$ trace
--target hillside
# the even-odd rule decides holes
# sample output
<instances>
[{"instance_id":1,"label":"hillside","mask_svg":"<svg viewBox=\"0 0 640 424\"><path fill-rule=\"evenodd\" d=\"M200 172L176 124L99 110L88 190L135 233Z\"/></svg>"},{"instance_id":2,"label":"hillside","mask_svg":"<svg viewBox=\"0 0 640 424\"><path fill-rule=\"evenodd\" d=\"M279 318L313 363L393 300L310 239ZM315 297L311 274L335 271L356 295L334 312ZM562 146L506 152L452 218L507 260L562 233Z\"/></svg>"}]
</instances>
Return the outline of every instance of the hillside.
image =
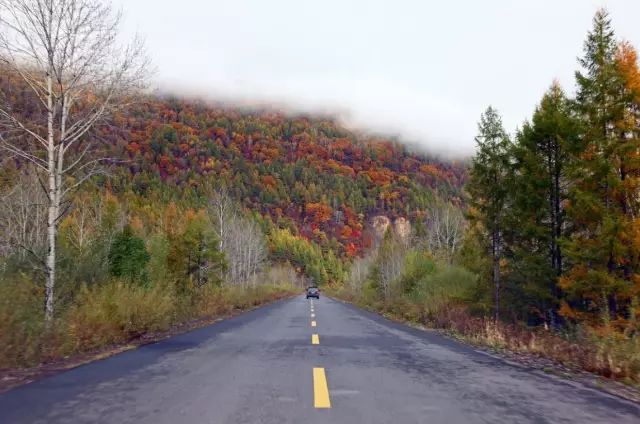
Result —
<instances>
[{"instance_id":1,"label":"hillside","mask_svg":"<svg viewBox=\"0 0 640 424\"><path fill-rule=\"evenodd\" d=\"M434 157L410 152L406 146L390 140L365 136L346 129L333 120L308 116L291 116L269 111L248 111L220 108L195 101L156 97L137 104L129 114L115 117L114 125L103 129L104 136L115 149L115 155L124 160L120 170L109 183L114 191L132 189L137 195L146 196L157 190L198 196L203 185L226 186L233 197L242 203L247 210L258 212L268 221L331 249L341 256L358 256L370 243L366 228L371 216L381 214L393 218L402 216L414 221L421 220L428 212L429 205L443 198L455 204L461 204L461 188L465 180L465 168L463 163L441 161Z\"/></svg>"}]
</instances>

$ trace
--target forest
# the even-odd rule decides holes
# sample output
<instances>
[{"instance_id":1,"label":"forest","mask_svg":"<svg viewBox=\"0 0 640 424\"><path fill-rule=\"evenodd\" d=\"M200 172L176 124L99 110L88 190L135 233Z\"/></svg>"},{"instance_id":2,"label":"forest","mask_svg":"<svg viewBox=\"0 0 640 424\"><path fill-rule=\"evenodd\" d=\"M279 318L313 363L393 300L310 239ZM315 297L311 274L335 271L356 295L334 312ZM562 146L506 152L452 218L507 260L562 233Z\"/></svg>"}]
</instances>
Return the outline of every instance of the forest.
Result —
<instances>
[{"instance_id":1,"label":"forest","mask_svg":"<svg viewBox=\"0 0 640 424\"><path fill-rule=\"evenodd\" d=\"M254 108L229 107L202 100L144 91L133 48L115 73L111 59L103 64L110 72L64 80L66 61L55 57L46 73L27 68L7 55L0 71L0 303L0 369L35 366L66 356L126 343L197 320L223 316L301 292L302 286L318 285L331 294L398 319L442 329L471 343L541 356L565 365L634 383L640 382L640 195L640 74L635 47L616 38L607 12L597 12L577 66L575 96L553 82L530 118L511 134L503 127L499 111L489 106L479 119L476 154L469 160L444 159L392 138L349 128L333 117Z\"/></svg>"}]
</instances>

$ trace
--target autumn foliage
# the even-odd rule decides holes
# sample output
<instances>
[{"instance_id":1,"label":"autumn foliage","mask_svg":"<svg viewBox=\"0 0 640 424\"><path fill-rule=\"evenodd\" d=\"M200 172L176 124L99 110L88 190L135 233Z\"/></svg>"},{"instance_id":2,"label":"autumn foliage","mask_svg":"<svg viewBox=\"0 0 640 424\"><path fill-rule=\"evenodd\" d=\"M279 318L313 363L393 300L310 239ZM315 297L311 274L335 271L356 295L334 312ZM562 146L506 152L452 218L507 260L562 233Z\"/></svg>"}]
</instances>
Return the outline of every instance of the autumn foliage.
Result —
<instances>
[{"instance_id":1,"label":"autumn foliage","mask_svg":"<svg viewBox=\"0 0 640 424\"><path fill-rule=\"evenodd\" d=\"M124 161L118 172L122 182L119 190L132 188L136 194L144 196L162 186L197 195L208 180L229 187L234 198L240 200L246 209L257 212L265 219L278 227L290 228L294 234L336 250L340 257L353 257L364 252L363 229L368 218L376 214L384 214L392 218L402 216L410 219L423 216L434 199L441 197L461 205L461 188L465 181L465 163L445 161L420 153L412 153L403 145L394 141L370 137L347 130L330 119L306 116L288 116L282 113L222 108L199 101L188 101L170 97L148 97L125 116L116 116L116 126L102 128L102 135L109 143L112 152Z\"/></svg>"}]
</instances>

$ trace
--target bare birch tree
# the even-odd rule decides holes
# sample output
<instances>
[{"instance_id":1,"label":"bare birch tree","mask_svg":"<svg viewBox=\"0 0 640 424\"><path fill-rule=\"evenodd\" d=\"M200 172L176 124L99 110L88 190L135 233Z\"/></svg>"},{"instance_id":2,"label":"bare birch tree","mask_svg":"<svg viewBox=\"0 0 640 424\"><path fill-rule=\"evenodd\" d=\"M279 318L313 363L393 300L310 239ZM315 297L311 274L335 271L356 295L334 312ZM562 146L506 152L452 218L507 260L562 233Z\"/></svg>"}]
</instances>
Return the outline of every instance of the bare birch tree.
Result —
<instances>
[{"instance_id":1,"label":"bare birch tree","mask_svg":"<svg viewBox=\"0 0 640 424\"><path fill-rule=\"evenodd\" d=\"M350 268L349 274L347 279L347 283L352 291L355 293L360 293L365 283L370 276L375 263L376 256L375 253L369 252L366 256L357 258L353 262Z\"/></svg>"},{"instance_id":2,"label":"bare birch tree","mask_svg":"<svg viewBox=\"0 0 640 424\"><path fill-rule=\"evenodd\" d=\"M226 189L222 188L214 191L210 196L210 201L208 207L209 213L213 220L216 233L219 239L219 249L224 253L228 263L228 267L225 280L230 284L245 284L255 281L256 276L261 270L267 258L267 249L265 237L260 227L254 220L244 217Z\"/></svg>"},{"instance_id":3,"label":"bare birch tree","mask_svg":"<svg viewBox=\"0 0 640 424\"><path fill-rule=\"evenodd\" d=\"M225 232L225 239L223 245L223 251L227 259L229 267L227 273L227 282L234 284L242 284L255 283L255 277L259 273L267 258L267 250L265 237L261 229L255 221L241 216L236 216L231 219Z\"/></svg>"},{"instance_id":4,"label":"bare birch tree","mask_svg":"<svg viewBox=\"0 0 640 424\"><path fill-rule=\"evenodd\" d=\"M42 250L45 245L46 234L47 199L45 194L41 189L37 178L32 172L21 176L20 180L8 191L0 195L0 255L5 256L12 254L17 254L23 259L28 256L32 259L40 260Z\"/></svg>"},{"instance_id":5,"label":"bare birch tree","mask_svg":"<svg viewBox=\"0 0 640 424\"><path fill-rule=\"evenodd\" d=\"M389 298L393 284L396 283L401 276L403 271L407 252L407 246L403 240L389 227L386 232L377 252L376 262L378 282L385 298Z\"/></svg>"},{"instance_id":6,"label":"bare birch tree","mask_svg":"<svg viewBox=\"0 0 640 424\"><path fill-rule=\"evenodd\" d=\"M29 116L6 101L0 104L0 147L24 161L32 163L44 178L42 184L47 196L48 207L47 226L47 251L45 263L45 320L51 322L54 312L54 292L56 277L56 247L58 224L65 211L64 206L68 195L87 179L99 172L106 158L95 157L92 148L97 141L88 133L111 113L127 104L132 93L141 88L146 76L147 62L142 43L137 38L127 46L120 46L116 39L121 15L114 12L110 4L95 0L0 0L0 61L4 71L12 74L31 90L42 113Z\"/></svg>"},{"instance_id":7,"label":"bare birch tree","mask_svg":"<svg viewBox=\"0 0 640 424\"><path fill-rule=\"evenodd\" d=\"M465 228L465 220L461 210L448 203L433 207L426 222L427 226L427 244L430 251L444 255L447 260L451 261L453 257L458 250L462 241Z\"/></svg>"},{"instance_id":8,"label":"bare birch tree","mask_svg":"<svg viewBox=\"0 0 640 424\"><path fill-rule=\"evenodd\" d=\"M216 234L219 241L219 250L224 252L224 245L225 241L228 237L229 226L230 222L236 218L238 210L235 204L228 193L226 188L215 189L211 194L208 209L215 223Z\"/></svg>"}]
</instances>

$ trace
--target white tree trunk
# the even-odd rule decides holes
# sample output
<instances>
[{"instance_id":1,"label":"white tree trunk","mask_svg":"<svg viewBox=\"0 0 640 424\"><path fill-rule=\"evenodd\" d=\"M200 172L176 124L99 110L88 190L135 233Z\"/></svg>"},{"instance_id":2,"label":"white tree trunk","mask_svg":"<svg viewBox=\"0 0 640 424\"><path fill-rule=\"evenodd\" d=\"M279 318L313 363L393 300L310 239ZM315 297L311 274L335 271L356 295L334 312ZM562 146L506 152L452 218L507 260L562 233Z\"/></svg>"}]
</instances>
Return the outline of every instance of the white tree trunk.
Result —
<instances>
[{"instance_id":1,"label":"white tree trunk","mask_svg":"<svg viewBox=\"0 0 640 424\"><path fill-rule=\"evenodd\" d=\"M57 219L59 212L59 206L56 202L55 174L49 175L49 193L50 199L48 211L47 230L47 235L48 251L46 259L46 272L45 295L45 319L48 324L53 320L54 307L54 294L56 267L56 250L57 228Z\"/></svg>"},{"instance_id":2,"label":"white tree trunk","mask_svg":"<svg viewBox=\"0 0 640 424\"><path fill-rule=\"evenodd\" d=\"M48 251L46 261L45 304L45 320L48 324L52 321L54 312L54 295L56 264L56 256L57 222L59 210L58 198L57 169L55 138L53 126L55 117L54 103L53 99L51 70L49 68L47 78L47 106L48 110L47 117L47 139L48 143L47 150L48 197L49 205L48 209L47 232Z\"/></svg>"}]
</instances>

